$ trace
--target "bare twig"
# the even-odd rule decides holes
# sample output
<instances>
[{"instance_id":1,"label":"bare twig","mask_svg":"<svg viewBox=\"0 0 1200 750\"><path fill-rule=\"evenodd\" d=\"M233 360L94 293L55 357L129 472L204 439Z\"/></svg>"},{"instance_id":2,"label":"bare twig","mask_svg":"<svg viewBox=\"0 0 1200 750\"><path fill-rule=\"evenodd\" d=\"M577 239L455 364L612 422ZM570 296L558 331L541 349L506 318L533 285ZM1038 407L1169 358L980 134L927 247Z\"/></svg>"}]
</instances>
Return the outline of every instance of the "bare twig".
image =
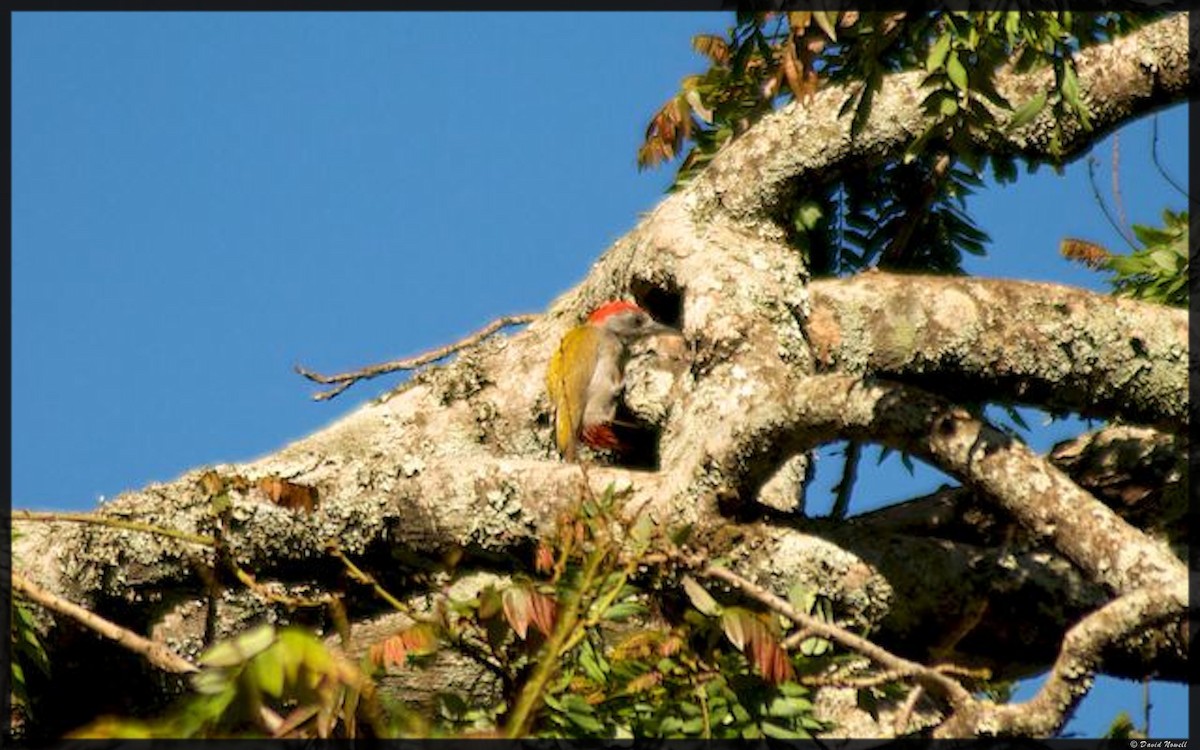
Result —
<instances>
[{"instance_id":1,"label":"bare twig","mask_svg":"<svg viewBox=\"0 0 1200 750\"><path fill-rule=\"evenodd\" d=\"M333 556L342 562L351 578L357 582L371 587L375 594L385 601L396 610L409 616L413 616L412 610L389 592L370 574L362 570L345 555L335 541L331 540L327 545L327 551Z\"/></svg>"},{"instance_id":2,"label":"bare twig","mask_svg":"<svg viewBox=\"0 0 1200 750\"><path fill-rule=\"evenodd\" d=\"M310 608L327 606L337 598L332 594L325 593L315 597L303 597L274 591L268 584L258 582L254 575L230 561L230 567L237 578L255 594L265 601L281 604L290 608Z\"/></svg>"},{"instance_id":3,"label":"bare twig","mask_svg":"<svg viewBox=\"0 0 1200 750\"><path fill-rule=\"evenodd\" d=\"M13 589L46 608L69 617L95 632L144 657L152 664L162 670L174 673L188 673L198 671L195 666L162 644L150 640L126 628L104 618L39 586L14 569L12 575Z\"/></svg>"},{"instance_id":4,"label":"bare twig","mask_svg":"<svg viewBox=\"0 0 1200 750\"><path fill-rule=\"evenodd\" d=\"M1119 133L1114 133L1112 139L1112 160L1111 169L1113 197L1121 232L1128 242L1133 243L1134 238L1129 226L1128 220L1123 201L1120 185L1120 174L1119 170L1120 158Z\"/></svg>"},{"instance_id":5,"label":"bare twig","mask_svg":"<svg viewBox=\"0 0 1200 750\"><path fill-rule=\"evenodd\" d=\"M905 734L913 712L917 704L925 692L922 686L916 685L909 693L900 708L895 717L893 727L894 732L897 737L901 736Z\"/></svg>"},{"instance_id":6,"label":"bare twig","mask_svg":"<svg viewBox=\"0 0 1200 750\"><path fill-rule=\"evenodd\" d=\"M869 674L849 675L835 673L822 675L803 675L798 678L800 683L808 686L819 687L852 688L856 689L876 687L913 677L916 673L909 669L880 670ZM930 668L937 672L949 675L955 675L980 680L989 678L992 674L986 669L976 669L950 664L939 664Z\"/></svg>"},{"instance_id":7,"label":"bare twig","mask_svg":"<svg viewBox=\"0 0 1200 750\"><path fill-rule=\"evenodd\" d=\"M69 522L90 524L141 532L174 538L191 543L212 547L216 544L215 538L140 522L130 521L87 513L41 512L25 510L15 510L13 514L13 521L40 522L48 523L59 522Z\"/></svg>"},{"instance_id":8,"label":"bare twig","mask_svg":"<svg viewBox=\"0 0 1200 750\"><path fill-rule=\"evenodd\" d=\"M318 401L332 399L358 381L397 371L412 370L445 358L456 352L475 345L504 328L527 324L537 318L536 314L519 314L499 318L483 328L455 343L438 348L417 356L368 366L358 370L326 376L309 370L301 365L294 366L296 372L312 381L322 384L337 384L331 388L314 394L313 399Z\"/></svg>"},{"instance_id":9,"label":"bare twig","mask_svg":"<svg viewBox=\"0 0 1200 750\"><path fill-rule=\"evenodd\" d=\"M1147 737L1151 737L1150 730L1150 720L1152 703L1150 698L1151 676L1149 674L1143 678L1142 692L1143 704L1143 721L1142 734Z\"/></svg>"},{"instance_id":10,"label":"bare twig","mask_svg":"<svg viewBox=\"0 0 1200 750\"><path fill-rule=\"evenodd\" d=\"M1164 180L1180 193L1185 198L1190 198L1187 190L1182 187L1176 180L1172 178L1161 163L1158 156L1158 116L1154 115L1152 122L1152 146L1151 153L1153 163Z\"/></svg>"},{"instance_id":11,"label":"bare twig","mask_svg":"<svg viewBox=\"0 0 1200 750\"><path fill-rule=\"evenodd\" d=\"M774 593L730 570L705 563L699 556L680 556L679 560L694 568L704 577L722 581L797 624L870 659L890 670L902 671L910 674L921 684L946 698L955 709L974 704L969 693L957 682L949 678L939 671L900 657L881 647L836 625L799 611Z\"/></svg>"},{"instance_id":12,"label":"bare twig","mask_svg":"<svg viewBox=\"0 0 1200 750\"><path fill-rule=\"evenodd\" d=\"M1095 168L1097 161L1094 157L1088 156L1087 161L1089 180L1095 200L1108 222L1129 246L1131 250L1136 251L1138 248L1126 235L1116 218L1112 215L1106 202L1102 196L1096 183Z\"/></svg>"}]
</instances>

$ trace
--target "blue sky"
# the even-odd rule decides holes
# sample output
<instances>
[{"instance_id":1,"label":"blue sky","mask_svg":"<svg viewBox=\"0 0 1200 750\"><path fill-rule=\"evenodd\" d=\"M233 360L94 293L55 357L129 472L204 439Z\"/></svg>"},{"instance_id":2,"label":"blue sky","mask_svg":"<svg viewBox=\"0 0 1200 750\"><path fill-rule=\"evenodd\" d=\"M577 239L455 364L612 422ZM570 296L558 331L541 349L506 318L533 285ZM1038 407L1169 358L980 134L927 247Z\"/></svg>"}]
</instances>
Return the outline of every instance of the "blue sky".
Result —
<instances>
[{"instance_id":1,"label":"blue sky","mask_svg":"<svg viewBox=\"0 0 1200 750\"><path fill-rule=\"evenodd\" d=\"M637 172L634 156L648 118L685 76L703 68L688 42L693 33L723 31L732 13L409 14L257 13L19 13L13 15L12 184L12 499L17 508L91 508L100 497L172 478L197 465L254 458L315 430L397 382L359 384L329 404L309 402L310 386L290 370L296 363L329 373L416 353L450 342L503 314L539 310L582 278L595 258L661 198L669 172ZM1083 160L1056 176L1051 169L975 196L969 207L993 240L991 255L968 266L979 275L1038 279L1102 289L1102 278L1058 257L1057 241L1070 235L1124 249L1092 198ZM1121 190L1129 221L1152 224L1163 207L1183 208L1183 201L1150 166L1150 118L1119 133ZM1104 680L1067 730L1094 737L1123 708L1141 722L1141 684ZM1183 106L1159 116L1159 155L1178 182L1187 182L1187 120ZM909 491L894 491L905 475L893 460L861 480L856 497L900 498L932 489L944 480L933 471L919 471ZM1159 737L1187 736L1186 690L1156 684L1151 729ZM1111 137L1095 149L1101 190L1110 194ZM1029 441L1043 450L1078 427L1058 422Z\"/></svg>"}]
</instances>

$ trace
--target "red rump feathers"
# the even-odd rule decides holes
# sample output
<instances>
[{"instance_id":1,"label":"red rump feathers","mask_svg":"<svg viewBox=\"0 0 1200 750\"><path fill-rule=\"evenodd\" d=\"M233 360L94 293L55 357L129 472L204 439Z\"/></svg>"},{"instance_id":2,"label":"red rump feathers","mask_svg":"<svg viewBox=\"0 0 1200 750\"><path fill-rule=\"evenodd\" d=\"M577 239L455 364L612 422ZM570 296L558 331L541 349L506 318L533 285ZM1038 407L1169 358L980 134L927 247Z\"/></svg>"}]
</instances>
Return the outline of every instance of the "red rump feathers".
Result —
<instances>
[{"instance_id":1,"label":"red rump feathers","mask_svg":"<svg viewBox=\"0 0 1200 750\"><path fill-rule=\"evenodd\" d=\"M621 442L610 424L598 424L596 425L584 425L581 432L580 438L583 443L593 448L604 450L618 450L621 446Z\"/></svg>"},{"instance_id":2,"label":"red rump feathers","mask_svg":"<svg viewBox=\"0 0 1200 750\"><path fill-rule=\"evenodd\" d=\"M599 324L612 315L624 312L639 312L643 310L635 303L623 300L614 300L606 303L597 308L588 316L588 323Z\"/></svg>"}]
</instances>

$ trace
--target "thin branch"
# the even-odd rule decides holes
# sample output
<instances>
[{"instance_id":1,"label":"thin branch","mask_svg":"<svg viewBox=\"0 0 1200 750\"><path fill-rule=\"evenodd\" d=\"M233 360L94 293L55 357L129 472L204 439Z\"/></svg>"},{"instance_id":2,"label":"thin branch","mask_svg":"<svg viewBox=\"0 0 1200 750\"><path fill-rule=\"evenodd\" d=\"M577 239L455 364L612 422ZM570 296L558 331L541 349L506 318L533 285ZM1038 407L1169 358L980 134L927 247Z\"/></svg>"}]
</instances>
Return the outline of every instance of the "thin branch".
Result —
<instances>
[{"instance_id":1,"label":"thin branch","mask_svg":"<svg viewBox=\"0 0 1200 750\"><path fill-rule=\"evenodd\" d=\"M311 371L300 365L295 366L296 372L314 382L327 385L336 384L331 388L313 395L314 400L330 400L357 382L393 372L411 370L439 361L454 353L478 344L495 333L507 327L527 324L539 317L534 314L519 314L499 318L483 328L455 343L438 348L417 356L368 366L357 370L328 376Z\"/></svg>"},{"instance_id":2,"label":"thin branch","mask_svg":"<svg viewBox=\"0 0 1200 750\"><path fill-rule=\"evenodd\" d=\"M1165 181L1169 184L1185 198L1190 200L1189 192L1181 186L1178 182L1170 176L1160 161L1158 155L1158 115L1154 115L1152 122L1152 160L1158 171Z\"/></svg>"},{"instance_id":3,"label":"thin branch","mask_svg":"<svg viewBox=\"0 0 1200 750\"><path fill-rule=\"evenodd\" d=\"M331 540L326 549L333 556L342 562L351 578L357 582L371 587L374 593L398 611L416 619L411 609L385 589L372 575L362 570L345 555L335 541Z\"/></svg>"},{"instance_id":4,"label":"thin branch","mask_svg":"<svg viewBox=\"0 0 1200 750\"><path fill-rule=\"evenodd\" d=\"M197 672L198 668L162 644L150 640L126 628L104 618L39 586L14 569L12 575L13 590L21 593L33 601L50 610L69 617L95 632L144 657L152 664L162 670L174 673L184 673Z\"/></svg>"},{"instance_id":5,"label":"thin branch","mask_svg":"<svg viewBox=\"0 0 1200 750\"><path fill-rule=\"evenodd\" d=\"M1102 196L1096 183L1095 168L1097 161L1094 157L1090 156L1087 159L1087 163L1089 178L1089 182L1096 202L1108 222L1117 233L1134 252L1139 248L1132 242L1123 230L1116 218L1112 215L1106 202Z\"/></svg>"},{"instance_id":6,"label":"thin branch","mask_svg":"<svg viewBox=\"0 0 1200 750\"><path fill-rule=\"evenodd\" d=\"M799 682L807 686L861 689L885 685L913 677L917 673L906 669L896 669L894 670L884 670L862 675L841 675L837 674L817 675L803 675L798 678ZM939 673L960 676L980 680L987 679L992 675L989 669L974 669L957 665L939 664L929 668Z\"/></svg>"},{"instance_id":7,"label":"thin branch","mask_svg":"<svg viewBox=\"0 0 1200 750\"><path fill-rule=\"evenodd\" d=\"M1022 703L997 705L988 701L977 702L967 711L956 714L935 730L934 737L959 737L976 735L986 725L990 734L1026 736L1043 736L1055 733L1090 689L1093 677L1101 663L1101 654L1106 647L1121 639L1146 630L1157 622L1186 617L1188 606L1187 580L1173 585L1140 589L1119 597L1087 615L1067 632L1055 663L1043 685L1033 697Z\"/></svg>"},{"instance_id":8,"label":"thin branch","mask_svg":"<svg viewBox=\"0 0 1200 750\"><path fill-rule=\"evenodd\" d=\"M901 706L894 719L893 728L894 733L898 737L904 735L911 718L912 714L917 704L925 693L924 688L920 685L916 685L909 693Z\"/></svg>"},{"instance_id":9,"label":"thin branch","mask_svg":"<svg viewBox=\"0 0 1200 750\"><path fill-rule=\"evenodd\" d=\"M229 566L234 574L250 591L266 601L281 604L289 608L311 608L327 606L337 598L332 594L325 593L315 597L305 597L276 592L271 589L270 585L258 582L255 576L230 560Z\"/></svg>"},{"instance_id":10,"label":"thin branch","mask_svg":"<svg viewBox=\"0 0 1200 750\"><path fill-rule=\"evenodd\" d=\"M85 513L41 512L25 510L15 510L13 517L14 521L53 523L57 522L70 522L104 526L147 533L179 539L187 542L214 548L217 542L214 538L145 523L125 520Z\"/></svg>"},{"instance_id":11,"label":"thin branch","mask_svg":"<svg viewBox=\"0 0 1200 750\"><path fill-rule=\"evenodd\" d=\"M888 669L909 673L922 685L944 697L957 709L974 703L972 697L960 684L936 670L898 656L866 639L856 635L836 625L824 621L795 609L790 603L765 588L726 568L705 563L699 556L680 556L681 561L695 568L701 576L722 581L800 626L816 633L870 659Z\"/></svg>"},{"instance_id":12,"label":"thin branch","mask_svg":"<svg viewBox=\"0 0 1200 750\"><path fill-rule=\"evenodd\" d=\"M1151 736L1150 731L1150 721L1152 704L1150 696L1151 678L1149 674L1143 678L1142 692L1143 704L1143 721L1142 734L1147 737Z\"/></svg>"},{"instance_id":13,"label":"thin branch","mask_svg":"<svg viewBox=\"0 0 1200 750\"><path fill-rule=\"evenodd\" d=\"M1135 239L1130 228L1123 201L1120 185L1120 174L1119 170L1120 160L1119 132L1112 135L1112 161L1111 168L1113 197L1121 232L1128 243L1133 243Z\"/></svg>"},{"instance_id":14,"label":"thin branch","mask_svg":"<svg viewBox=\"0 0 1200 750\"><path fill-rule=\"evenodd\" d=\"M853 488L856 481L858 464L860 460L862 445L860 441L851 440L847 442L844 454L845 455L842 476L835 488L835 500L829 516L835 519L845 519Z\"/></svg>"}]
</instances>

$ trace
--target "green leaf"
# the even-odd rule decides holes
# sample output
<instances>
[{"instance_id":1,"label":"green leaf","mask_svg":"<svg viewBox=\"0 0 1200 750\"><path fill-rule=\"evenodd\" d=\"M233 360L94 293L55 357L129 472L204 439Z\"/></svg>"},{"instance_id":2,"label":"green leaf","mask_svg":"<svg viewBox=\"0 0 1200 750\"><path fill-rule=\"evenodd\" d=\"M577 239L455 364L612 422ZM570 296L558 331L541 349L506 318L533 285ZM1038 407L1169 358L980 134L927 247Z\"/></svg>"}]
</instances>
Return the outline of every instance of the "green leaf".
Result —
<instances>
[{"instance_id":1,"label":"green leaf","mask_svg":"<svg viewBox=\"0 0 1200 750\"><path fill-rule=\"evenodd\" d=\"M927 71L931 72L940 68L944 65L951 45L952 35L948 32L937 39L931 47L927 56L925 66Z\"/></svg>"},{"instance_id":2,"label":"green leaf","mask_svg":"<svg viewBox=\"0 0 1200 750\"><path fill-rule=\"evenodd\" d=\"M763 722L761 725L762 734L768 737L780 739L806 739L811 736L806 732L793 730L768 722Z\"/></svg>"},{"instance_id":3,"label":"green leaf","mask_svg":"<svg viewBox=\"0 0 1200 750\"><path fill-rule=\"evenodd\" d=\"M1138 224L1134 224L1132 228L1136 238L1144 245L1148 246L1167 243L1174 239L1176 235L1157 228Z\"/></svg>"},{"instance_id":4,"label":"green leaf","mask_svg":"<svg viewBox=\"0 0 1200 750\"><path fill-rule=\"evenodd\" d=\"M713 617L722 615L722 608L718 602L698 583L689 575L684 575L681 580L681 584L690 601L695 608L706 616Z\"/></svg>"},{"instance_id":5,"label":"green leaf","mask_svg":"<svg viewBox=\"0 0 1200 750\"><path fill-rule=\"evenodd\" d=\"M1005 31L1010 40L1015 39L1019 32L1021 17L1021 13L1016 11L1005 12Z\"/></svg>"},{"instance_id":6,"label":"green leaf","mask_svg":"<svg viewBox=\"0 0 1200 750\"><path fill-rule=\"evenodd\" d=\"M268 624L257 627L229 640L218 643L200 656L199 661L203 666L218 667L227 667L236 665L244 662L267 648L275 641L276 635L274 627Z\"/></svg>"},{"instance_id":7,"label":"green leaf","mask_svg":"<svg viewBox=\"0 0 1200 750\"><path fill-rule=\"evenodd\" d=\"M1074 109L1080 113L1082 109L1082 104L1077 76L1073 64L1069 63L1063 66L1062 80L1060 90L1065 101Z\"/></svg>"},{"instance_id":8,"label":"green leaf","mask_svg":"<svg viewBox=\"0 0 1200 750\"><path fill-rule=\"evenodd\" d=\"M811 230L817 227L824 215L821 204L812 200L805 200L798 205L793 214L793 224L798 229Z\"/></svg>"},{"instance_id":9,"label":"green leaf","mask_svg":"<svg viewBox=\"0 0 1200 750\"><path fill-rule=\"evenodd\" d=\"M561 698L562 709L567 719L573 724L588 735L601 735L605 729L604 725L595 717L595 710L589 703L580 696L572 694L567 694Z\"/></svg>"},{"instance_id":10,"label":"green leaf","mask_svg":"<svg viewBox=\"0 0 1200 750\"><path fill-rule=\"evenodd\" d=\"M690 539L694 530L694 525L689 523L669 530L668 536L671 542L678 546L685 545Z\"/></svg>"},{"instance_id":11,"label":"green leaf","mask_svg":"<svg viewBox=\"0 0 1200 750\"><path fill-rule=\"evenodd\" d=\"M965 93L968 91L968 76L966 70L960 61L956 51L952 51L949 56L946 63L946 72L952 84L959 90Z\"/></svg>"},{"instance_id":12,"label":"green leaf","mask_svg":"<svg viewBox=\"0 0 1200 750\"><path fill-rule=\"evenodd\" d=\"M220 669L207 669L193 675L190 681L194 690L203 695L211 695L220 693L230 686L230 679L228 674Z\"/></svg>"},{"instance_id":13,"label":"green leaf","mask_svg":"<svg viewBox=\"0 0 1200 750\"><path fill-rule=\"evenodd\" d=\"M767 715L778 718L789 718L812 713L813 707L810 701L804 698L794 697L784 697L780 696L771 701L767 708Z\"/></svg>"},{"instance_id":14,"label":"green leaf","mask_svg":"<svg viewBox=\"0 0 1200 750\"><path fill-rule=\"evenodd\" d=\"M831 41L836 42L837 38L835 25L836 15L836 11L813 11L812 18Z\"/></svg>"},{"instance_id":15,"label":"green leaf","mask_svg":"<svg viewBox=\"0 0 1200 750\"><path fill-rule=\"evenodd\" d=\"M1010 118L1006 128L1011 131L1023 127L1033 120L1044 108L1047 102L1047 92L1043 91L1028 100L1015 110Z\"/></svg>"},{"instance_id":16,"label":"green leaf","mask_svg":"<svg viewBox=\"0 0 1200 750\"><path fill-rule=\"evenodd\" d=\"M648 514L640 514L630 531L630 539L641 549L648 545L657 526L652 517Z\"/></svg>"},{"instance_id":17,"label":"green leaf","mask_svg":"<svg viewBox=\"0 0 1200 750\"><path fill-rule=\"evenodd\" d=\"M607 683L607 674L605 670L601 665L601 661L591 643L585 640L580 648L579 663L581 667L587 675L593 682L603 685Z\"/></svg>"},{"instance_id":18,"label":"green leaf","mask_svg":"<svg viewBox=\"0 0 1200 750\"><path fill-rule=\"evenodd\" d=\"M636 616L645 614L648 610L646 606L640 602L631 600L629 601L619 602L608 608L602 617L606 620L616 622L620 622Z\"/></svg>"},{"instance_id":19,"label":"green leaf","mask_svg":"<svg viewBox=\"0 0 1200 750\"><path fill-rule=\"evenodd\" d=\"M1150 259L1161 269L1169 273L1174 273L1178 268L1180 257L1176 253L1169 249L1161 249L1153 251L1150 255Z\"/></svg>"},{"instance_id":20,"label":"green leaf","mask_svg":"<svg viewBox=\"0 0 1200 750\"><path fill-rule=\"evenodd\" d=\"M277 698L282 696L284 684L284 672L281 649L277 648L269 648L254 659L251 665L251 677L261 690L268 695Z\"/></svg>"}]
</instances>

